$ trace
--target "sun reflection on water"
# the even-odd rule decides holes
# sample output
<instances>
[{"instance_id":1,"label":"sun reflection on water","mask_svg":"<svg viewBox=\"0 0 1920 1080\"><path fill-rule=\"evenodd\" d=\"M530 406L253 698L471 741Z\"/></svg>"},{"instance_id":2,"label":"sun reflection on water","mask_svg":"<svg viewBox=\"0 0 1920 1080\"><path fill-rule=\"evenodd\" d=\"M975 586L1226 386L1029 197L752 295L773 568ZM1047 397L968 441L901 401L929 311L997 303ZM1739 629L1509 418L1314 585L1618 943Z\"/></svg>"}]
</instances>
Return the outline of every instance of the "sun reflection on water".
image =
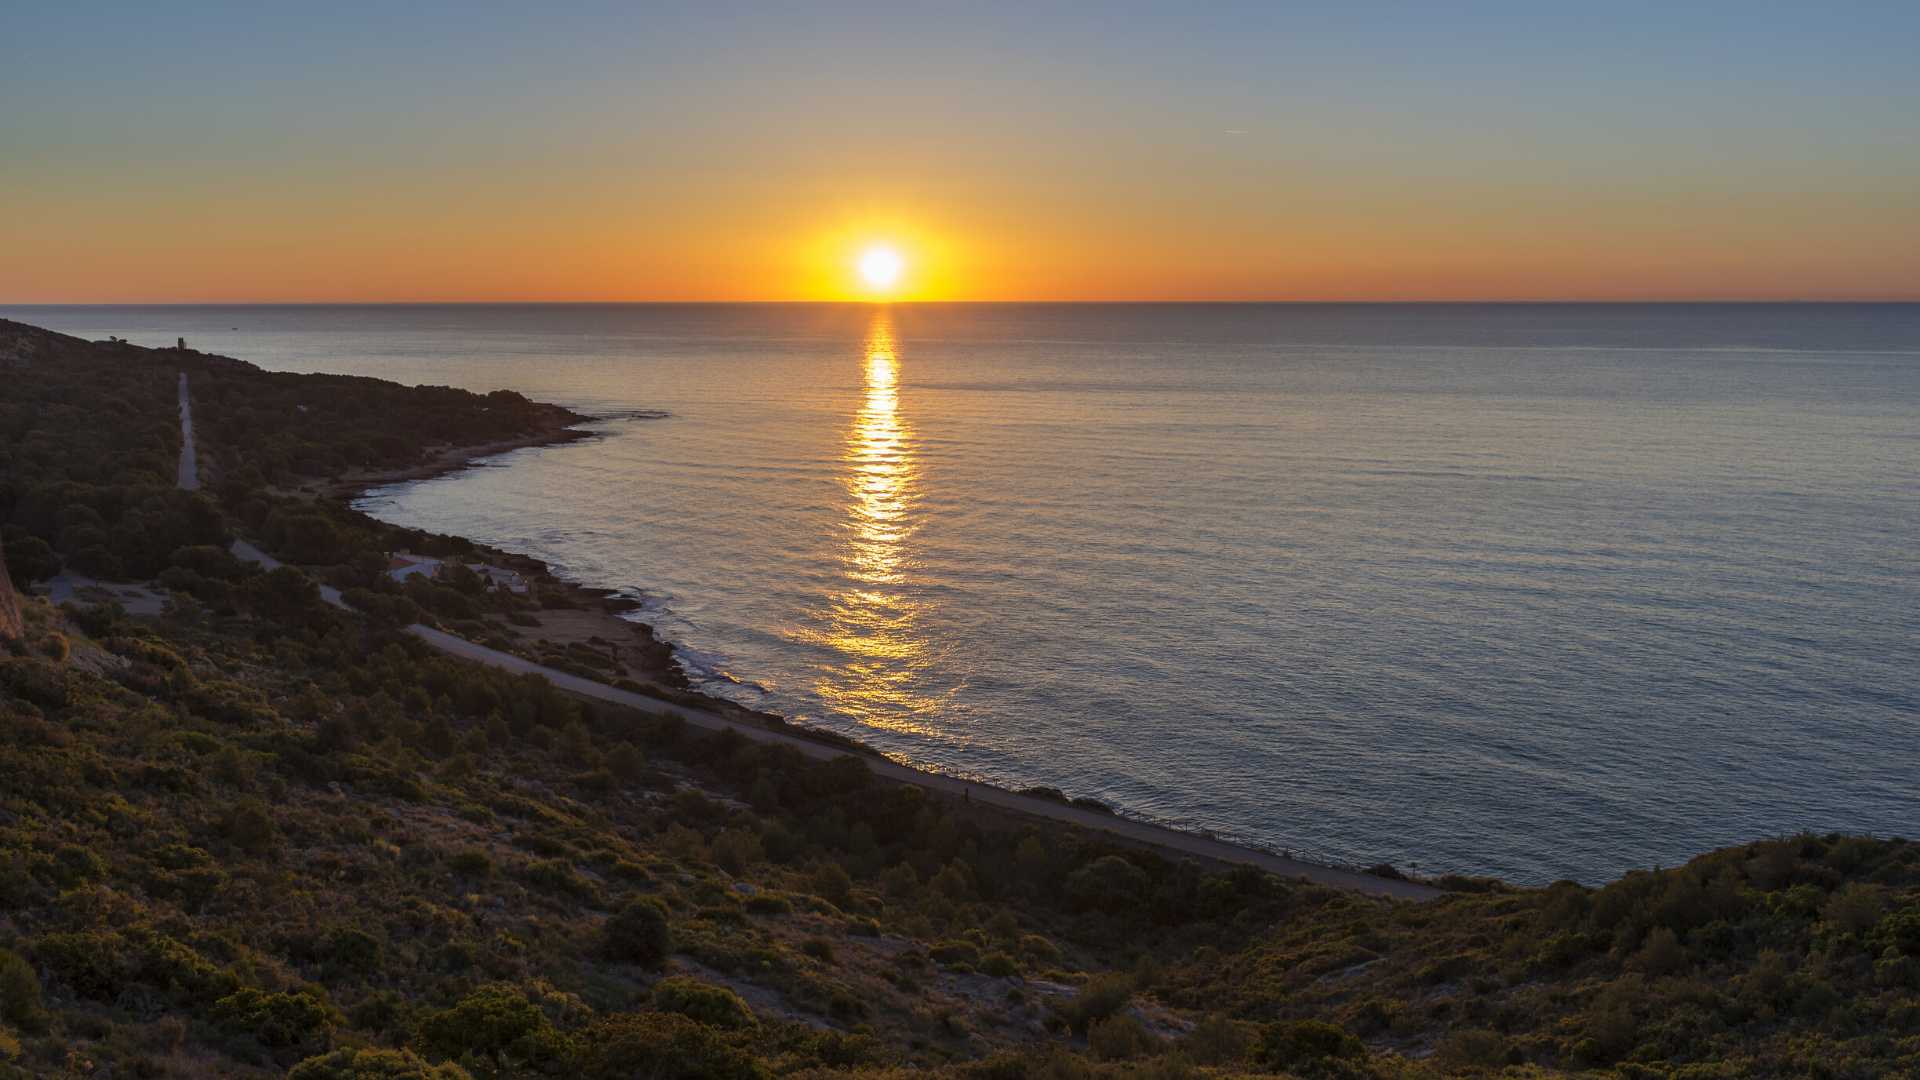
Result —
<instances>
[{"instance_id":1,"label":"sun reflection on water","mask_svg":"<svg viewBox=\"0 0 1920 1080\"><path fill-rule=\"evenodd\" d=\"M841 560L847 584L829 599L819 631L805 635L831 648L837 659L821 668L814 688L828 707L863 723L901 732L940 734L921 720L940 704L917 687L929 659L929 645L917 626L922 605L911 595L912 539L917 530L920 474L912 428L902 413L899 392L899 358L890 315L883 310L876 312L866 340L863 402L849 429L841 459L840 478L848 495Z\"/></svg>"}]
</instances>

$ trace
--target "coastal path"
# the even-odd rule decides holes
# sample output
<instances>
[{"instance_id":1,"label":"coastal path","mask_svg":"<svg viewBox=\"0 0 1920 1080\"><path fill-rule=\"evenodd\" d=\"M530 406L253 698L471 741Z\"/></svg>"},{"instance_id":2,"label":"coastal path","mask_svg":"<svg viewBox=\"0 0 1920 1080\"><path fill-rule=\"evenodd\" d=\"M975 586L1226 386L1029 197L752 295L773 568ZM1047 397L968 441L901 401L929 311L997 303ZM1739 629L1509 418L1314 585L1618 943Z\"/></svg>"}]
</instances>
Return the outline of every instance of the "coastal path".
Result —
<instances>
[{"instance_id":1,"label":"coastal path","mask_svg":"<svg viewBox=\"0 0 1920 1080\"><path fill-rule=\"evenodd\" d=\"M200 485L190 401L188 376L184 371L179 374L178 397L183 442L179 460L177 486L183 490L194 491L199 489Z\"/></svg>"},{"instance_id":2,"label":"coastal path","mask_svg":"<svg viewBox=\"0 0 1920 1080\"><path fill-rule=\"evenodd\" d=\"M1418 901L1438 898L1443 891L1421 883L1393 879L1303 861L1186 832L910 767L879 756L853 751L736 721L713 711L688 707L584 678L496 650L422 624L412 624L405 630L443 653L508 672L542 676L557 687L576 696L653 715L678 714L690 725L712 731L731 730L754 741L785 746L820 761L849 756L860 758L876 776L975 803L1101 832L1127 843L1218 863L1251 866L1279 876L1373 896ZM186 381L181 375L181 412L185 441L180 476L183 489L196 482ZM272 571L283 564L245 540L235 540L230 550L238 558ZM339 590L322 584L319 591L326 604L348 609Z\"/></svg>"}]
</instances>

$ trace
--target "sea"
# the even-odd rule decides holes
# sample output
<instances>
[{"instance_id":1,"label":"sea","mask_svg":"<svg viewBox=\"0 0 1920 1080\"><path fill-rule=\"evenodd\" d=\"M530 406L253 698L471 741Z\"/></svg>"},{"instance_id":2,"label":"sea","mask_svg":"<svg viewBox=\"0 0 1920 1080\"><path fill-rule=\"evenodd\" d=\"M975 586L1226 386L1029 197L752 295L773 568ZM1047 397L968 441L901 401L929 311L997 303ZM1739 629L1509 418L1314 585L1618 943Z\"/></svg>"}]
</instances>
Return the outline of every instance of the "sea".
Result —
<instances>
[{"instance_id":1,"label":"sea","mask_svg":"<svg viewBox=\"0 0 1920 1080\"><path fill-rule=\"evenodd\" d=\"M1671 866L1716 847L1804 830L1920 835L1920 304L481 305L0 308L1 316L90 337L188 345L286 371L347 373L486 391L505 387L590 414L597 440L513 452L454 475L371 491L359 505L384 521L464 535L546 560L565 577L632 596L701 689L855 737L906 763L1019 788L1043 784L1135 816L1332 863L1497 876L1517 883L1604 882L1632 868Z\"/></svg>"}]
</instances>

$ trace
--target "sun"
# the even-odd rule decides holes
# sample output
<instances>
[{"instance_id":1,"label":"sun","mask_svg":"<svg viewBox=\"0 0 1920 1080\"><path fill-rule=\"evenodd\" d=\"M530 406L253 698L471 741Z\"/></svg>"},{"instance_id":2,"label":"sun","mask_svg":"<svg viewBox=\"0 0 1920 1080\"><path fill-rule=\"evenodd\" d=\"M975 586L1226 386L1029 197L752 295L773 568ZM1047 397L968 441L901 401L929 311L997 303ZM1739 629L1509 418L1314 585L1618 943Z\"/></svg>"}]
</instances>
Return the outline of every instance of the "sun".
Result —
<instances>
[{"instance_id":1,"label":"sun","mask_svg":"<svg viewBox=\"0 0 1920 1080\"><path fill-rule=\"evenodd\" d=\"M871 289L882 291L891 289L898 281L905 267L904 258L894 249L887 246L874 246L865 250L859 258L858 267L861 277Z\"/></svg>"}]
</instances>

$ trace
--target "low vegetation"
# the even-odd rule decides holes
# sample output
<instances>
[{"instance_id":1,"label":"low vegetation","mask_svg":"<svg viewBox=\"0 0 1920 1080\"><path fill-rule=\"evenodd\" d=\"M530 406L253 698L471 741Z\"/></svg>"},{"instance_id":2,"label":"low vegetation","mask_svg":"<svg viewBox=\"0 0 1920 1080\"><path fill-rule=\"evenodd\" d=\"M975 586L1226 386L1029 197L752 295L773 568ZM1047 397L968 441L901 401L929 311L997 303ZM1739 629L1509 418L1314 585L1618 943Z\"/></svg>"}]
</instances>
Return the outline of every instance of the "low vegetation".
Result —
<instances>
[{"instance_id":1,"label":"low vegetation","mask_svg":"<svg viewBox=\"0 0 1920 1080\"><path fill-rule=\"evenodd\" d=\"M208 437L221 474L213 497L167 495L175 354L53 340L0 389L0 511L9 565L23 585L88 555L92 569L151 579L169 600L159 618L25 599L26 634L0 648L0 1076L389 1078L886 1076L1049 1077L1592 1075L1659 1077L1911 1075L1920 1065L1920 847L1896 840L1820 835L1767 840L1596 887L1520 889L1467 880L1437 902L1395 905L1243 870L1208 869L878 780L855 757L823 762L742 738L584 704L539 679L478 668L429 651L371 601L355 614L324 605L308 570L255 571L224 554L235 533L289 552L326 519L334 546L307 566L372 566L394 539L380 524L288 490L340 466L349 446L275 458L247 477L232 433ZM261 395L261 417L296 398L327 416L329 383L245 373L195 407L204 416ZM431 432L378 453L402 461L432 440L490 428L494 398L466 395ZM364 594L459 619L369 576ZM177 513L182 531L151 540L144 528ZM77 423L98 396L115 423Z\"/></svg>"}]
</instances>

